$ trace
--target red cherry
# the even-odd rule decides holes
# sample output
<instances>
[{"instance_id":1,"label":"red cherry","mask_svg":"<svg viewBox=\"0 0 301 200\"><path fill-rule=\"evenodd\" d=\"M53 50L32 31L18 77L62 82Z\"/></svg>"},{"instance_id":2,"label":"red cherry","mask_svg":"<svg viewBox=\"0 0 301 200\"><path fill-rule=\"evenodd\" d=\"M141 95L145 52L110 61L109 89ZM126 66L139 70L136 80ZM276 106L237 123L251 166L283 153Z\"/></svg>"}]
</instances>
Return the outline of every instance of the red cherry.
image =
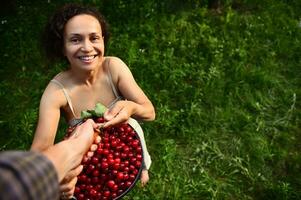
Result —
<instances>
[{"instance_id":1,"label":"red cherry","mask_svg":"<svg viewBox=\"0 0 301 200\"><path fill-rule=\"evenodd\" d=\"M136 157L137 161L142 161L142 155L141 154L137 154Z\"/></svg>"},{"instance_id":2,"label":"red cherry","mask_svg":"<svg viewBox=\"0 0 301 200\"><path fill-rule=\"evenodd\" d=\"M118 152L122 150L122 146L120 144L116 146L116 150L117 152L115 153L120 153Z\"/></svg>"},{"instance_id":3,"label":"red cherry","mask_svg":"<svg viewBox=\"0 0 301 200\"><path fill-rule=\"evenodd\" d=\"M98 164L99 160L97 157L92 157L91 161L94 165Z\"/></svg>"},{"instance_id":4,"label":"red cherry","mask_svg":"<svg viewBox=\"0 0 301 200\"><path fill-rule=\"evenodd\" d=\"M86 185L84 184L82 184L79 186L82 191L86 189Z\"/></svg>"},{"instance_id":5,"label":"red cherry","mask_svg":"<svg viewBox=\"0 0 301 200\"><path fill-rule=\"evenodd\" d=\"M128 173L124 173L124 175L123 179L126 180L130 177L129 176Z\"/></svg>"},{"instance_id":6,"label":"red cherry","mask_svg":"<svg viewBox=\"0 0 301 200\"><path fill-rule=\"evenodd\" d=\"M103 173L103 174L100 175L100 179L103 181L107 180L108 176L108 175Z\"/></svg>"},{"instance_id":7,"label":"red cherry","mask_svg":"<svg viewBox=\"0 0 301 200\"><path fill-rule=\"evenodd\" d=\"M135 166L138 168L140 168L141 164L142 164L140 160L139 162L138 159L135 163Z\"/></svg>"},{"instance_id":8,"label":"red cherry","mask_svg":"<svg viewBox=\"0 0 301 200\"><path fill-rule=\"evenodd\" d=\"M98 117L100 118L96 118L95 121L97 123L104 123L105 121L103 117Z\"/></svg>"},{"instance_id":9,"label":"red cherry","mask_svg":"<svg viewBox=\"0 0 301 200\"><path fill-rule=\"evenodd\" d=\"M117 175L117 179L119 180L123 180L124 176L125 175L121 172L118 172Z\"/></svg>"},{"instance_id":10,"label":"red cherry","mask_svg":"<svg viewBox=\"0 0 301 200\"><path fill-rule=\"evenodd\" d=\"M134 165L130 165L129 168L132 172L135 168L135 166Z\"/></svg>"},{"instance_id":11,"label":"red cherry","mask_svg":"<svg viewBox=\"0 0 301 200\"><path fill-rule=\"evenodd\" d=\"M103 152L102 152L104 155L108 155L109 154L109 150L107 149L103 149Z\"/></svg>"},{"instance_id":12,"label":"red cherry","mask_svg":"<svg viewBox=\"0 0 301 200\"><path fill-rule=\"evenodd\" d=\"M125 131L123 127L119 127L118 130L119 133L123 133Z\"/></svg>"},{"instance_id":13,"label":"red cherry","mask_svg":"<svg viewBox=\"0 0 301 200\"><path fill-rule=\"evenodd\" d=\"M126 141L127 140L127 136L124 134L120 136L120 138L122 141Z\"/></svg>"},{"instance_id":14,"label":"red cherry","mask_svg":"<svg viewBox=\"0 0 301 200\"><path fill-rule=\"evenodd\" d=\"M136 148L138 147L140 142L138 142L140 141L136 139L132 141L132 145L135 149Z\"/></svg>"},{"instance_id":15,"label":"red cherry","mask_svg":"<svg viewBox=\"0 0 301 200\"><path fill-rule=\"evenodd\" d=\"M113 190L111 191L117 191L118 189L118 185L114 184L116 185L113 185L111 189Z\"/></svg>"},{"instance_id":16,"label":"red cherry","mask_svg":"<svg viewBox=\"0 0 301 200\"><path fill-rule=\"evenodd\" d=\"M97 184L95 187L96 190L99 191L102 189L102 185L101 184Z\"/></svg>"},{"instance_id":17,"label":"red cherry","mask_svg":"<svg viewBox=\"0 0 301 200\"><path fill-rule=\"evenodd\" d=\"M120 167L120 163L119 163L115 161L115 163L113 165L113 169L118 170Z\"/></svg>"},{"instance_id":18,"label":"red cherry","mask_svg":"<svg viewBox=\"0 0 301 200\"><path fill-rule=\"evenodd\" d=\"M118 171L116 170L112 170L112 173L115 177L117 175Z\"/></svg>"},{"instance_id":19,"label":"red cherry","mask_svg":"<svg viewBox=\"0 0 301 200\"><path fill-rule=\"evenodd\" d=\"M134 156L135 155L131 152L129 152L128 155L129 158L133 158Z\"/></svg>"},{"instance_id":20,"label":"red cherry","mask_svg":"<svg viewBox=\"0 0 301 200\"><path fill-rule=\"evenodd\" d=\"M99 182L99 177L93 177L91 182L94 184L98 184Z\"/></svg>"},{"instance_id":21,"label":"red cherry","mask_svg":"<svg viewBox=\"0 0 301 200\"><path fill-rule=\"evenodd\" d=\"M118 144L116 140L112 140L114 141L111 141L111 145L112 147L116 147Z\"/></svg>"},{"instance_id":22,"label":"red cherry","mask_svg":"<svg viewBox=\"0 0 301 200\"><path fill-rule=\"evenodd\" d=\"M91 189L89 193L91 197L96 197L97 193L97 191L93 189Z\"/></svg>"},{"instance_id":23,"label":"red cherry","mask_svg":"<svg viewBox=\"0 0 301 200\"><path fill-rule=\"evenodd\" d=\"M109 165L107 162L102 162L101 167L103 169L107 169Z\"/></svg>"},{"instance_id":24,"label":"red cherry","mask_svg":"<svg viewBox=\"0 0 301 200\"><path fill-rule=\"evenodd\" d=\"M125 166L129 166L129 161L127 160L124 161Z\"/></svg>"},{"instance_id":25,"label":"red cherry","mask_svg":"<svg viewBox=\"0 0 301 200\"><path fill-rule=\"evenodd\" d=\"M110 195L110 191L109 190L105 190L103 193L103 194L105 197L109 197Z\"/></svg>"},{"instance_id":26,"label":"red cherry","mask_svg":"<svg viewBox=\"0 0 301 200\"><path fill-rule=\"evenodd\" d=\"M81 190L80 187L76 186L74 192L75 194L79 194Z\"/></svg>"},{"instance_id":27,"label":"red cherry","mask_svg":"<svg viewBox=\"0 0 301 200\"><path fill-rule=\"evenodd\" d=\"M114 192L111 194L111 197L113 199L117 197L117 193L116 192ZM116 191L115 189L114 191ZM118 189L117 189L118 190Z\"/></svg>"},{"instance_id":28,"label":"red cherry","mask_svg":"<svg viewBox=\"0 0 301 200\"><path fill-rule=\"evenodd\" d=\"M87 185L86 188L88 191L92 190L93 188L93 186L91 185Z\"/></svg>"},{"instance_id":29,"label":"red cherry","mask_svg":"<svg viewBox=\"0 0 301 200\"><path fill-rule=\"evenodd\" d=\"M103 149L102 148L98 148L96 151L97 154L101 155L103 153Z\"/></svg>"},{"instance_id":30,"label":"red cherry","mask_svg":"<svg viewBox=\"0 0 301 200\"><path fill-rule=\"evenodd\" d=\"M110 188L113 188L115 184L116 183L112 180L110 180L107 182L107 186Z\"/></svg>"},{"instance_id":31,"label":"red cherry","mask_svg":"<svg viewBox=\"0 0 301 200\"><path fill-rule=\"evenodd\" d=\"M131 143L130 142L134 139L133 138L132 136L128 136L127 138L127 142Z\"/></svg>"},{"instance_id":32,"label":"red cherry","mask_svg":"<svg viewBox=\"0 0 301 200\"><path fill-rule=\"evenodd\" d=\"M132 164L136 162L137 158L136 160L136 157L132 157L131 156L130 161Z\"/></svg>"},{"instance_id":33,"label":"red cherry","mask_svg":"<svg viewBox=\"0 0 301 200\"><path fill-rule=\"evenodd\" d=\"M130 174L129 177L129 178L130 181L134 181L135 179L135 175L134 174Z\"/></svg>"},{"instance_id":34,"label":"red cherry","mask_svg":"<svg viewBox=\"0 0 301 200\"><path fill-rule=\"evenodd\" d=\"M126 147L123 147L123 151L124 153L128 153L130 149L128 146L124 146Z\"/></svg>"},{"instance_id":35,"label":"red cherry","mask_svg":"<svg viewBox=\"0 0 301 200\"><path fill-rule=\"evenodd\" d=\"M132 184L132 182L130 181L126 181L126 184L125 182L126 187L130 187Z\"/></svg>"},{"instance_id":36,"label":"red cherry","mask_svg":"<svg viewBox=\"0 0 301 200\"><path fill-rule=\"evenodd\" d=\"M86 182L87 178L88 177L84 174L82 174L77 178L82 182Z\"/></svg>"},{"instance_id":37,"label":"red cherry","mask_svg":"<svg viewBox=\"0 0 301 200\"><path fill-rule=\"evenodd\" d=\"M138 169L135 169L131 172L135 175L137 175L139 171Z\"/></svg>"},{"instance_id":38,"label":"red cherry","mask_svg":"<svg viewBox=\"0 0 301 200\"><path fill-rule=\"evenodd\" d=\"M125 186L125 182L120 182L119 185L119 191L121 189L125 189L126 187Z\"/></svg>"},{"instance_id":39,"label":"red cherry","mask_svg":"<svg viewBox=\"0 0 301 200\"><path fill-rule=\"evenodd\" d=\"M128 154L126 153L121 153L121 158L123 158L123 159L127 158Z\"/></svg>"},{"instance_id":40,"label":"red cherry","mask_svg":"<svg viewBox=\"0 0 301 200\"><path fill-rule=\"evenodd\" d=\"M108 149L110 149L111 146L109 142L108 142L104 144L104 147Z\"/></svg>"},{"instance_id":41,"label":"red cherry","mask_svg":"<svg viewBox=\"0 0 301 200\"><path fill-rule=\"evenodd\" d=\"M124 167L124 171L127 172L130 170L129 167Z\"/></svg>"},{"instance_id":42,"label":"red cherry","mask_svg":"<svg viewBox=\"0 0 301 200\"><path fill-rule=\"evenodd\" d=\"M116 138L114 135L110 135L110 137L109 137L111 142L117 139Z\"/></svg>"},{"instance_id":43,"label":"red cherry","mask_svg":"<svg viewBox=\"0 0 301 200\"><path fill-rule=\"evenodd\" d=\"M136 148L137 153L142 153L142 146L141 148L140 146Z\"/></svg>"},{"instance_id":44,"label":"red cherry","mask_svg":"<svg viewBox=\"0 0 301 200\"><path fill-rule=\"evenodd\" d=\"M109 137L104 136L102 139L103 139L104 143L104 144L108 144L109 140Z\"/></svg>"},{"instance_id":45,"label":"red cherry","mask_svg":"<svg viewBox=\"0 0 301 200\"><path fill-rule=\"evenodd\" d=\"M84 200L85 198L84 194L80 193L82 194L77 195L77 199L80 200Z\"/></svg>"},{"instance_id":46,"label":"red cherry","mask_svg":"<svg viewBox=\"0 0 301 200\"><path fill-rule=\"evenodd\" d=\"M126 133L128 133L132 131L132 128L129 126L127 126L125 130Z\"/></svg>"}]
</instances>

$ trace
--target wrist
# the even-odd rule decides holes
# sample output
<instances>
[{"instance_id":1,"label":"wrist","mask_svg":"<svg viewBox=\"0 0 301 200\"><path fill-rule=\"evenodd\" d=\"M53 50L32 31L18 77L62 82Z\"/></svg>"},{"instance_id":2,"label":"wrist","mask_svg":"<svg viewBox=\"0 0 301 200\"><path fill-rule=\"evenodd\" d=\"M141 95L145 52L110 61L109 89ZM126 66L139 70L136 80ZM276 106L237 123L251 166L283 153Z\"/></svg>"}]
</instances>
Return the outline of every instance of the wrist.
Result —
<instances>
[{"instance_id":1,"label":"wrist","mask_svg":"<svg viewBox=\"0 0 301 200\"><path fill-rule=\"evenodd\" d=\"M133 101L127 101L129 105L129 117L136 115L139 109L138 108L139 104L138 104Z\"/></svg>"}]
</instances>

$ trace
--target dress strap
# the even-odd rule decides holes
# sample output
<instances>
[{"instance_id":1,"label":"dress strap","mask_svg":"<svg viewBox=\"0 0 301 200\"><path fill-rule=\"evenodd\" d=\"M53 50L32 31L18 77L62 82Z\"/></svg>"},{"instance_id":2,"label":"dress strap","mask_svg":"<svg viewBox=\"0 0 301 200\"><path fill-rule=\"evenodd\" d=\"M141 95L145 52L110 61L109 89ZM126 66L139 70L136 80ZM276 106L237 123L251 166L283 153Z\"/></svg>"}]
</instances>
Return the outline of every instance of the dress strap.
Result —
<instances>
[{"instance_id":1,"label":"dress strap","mask_svg":"<svg viewBox=\"0 0 301 200\"><path fill-rule=\"evenodd\" d=\"M113 99L115 100L111 102L108 106L109 109L114 106L115 103L123 99L121 96L119 96L115 99Z\"/></svg>"},{"instance_id":2,"label":"dress strap","mask_svg":"<svg viewBox=\"0 0 301 200\"><path fill-rule=\"evenodd\" d=\"M110 59L108 62L107 68L108 74L107 78L109 83L110 84L114 94L117 99L119 96L120 96L118 92L117 93L117 89L116 89L112 79L112 75L109 68Z\"/></svg>"},{"instance_id":3,"label":"dress strap","mask_svg":"<svg viewBox=\"0 0 301 200\"><path fill-rule=\"evenodd\" d=\"M120 100L121 100L124 98L120 95L119 94L114 84L112 79L112 75L109 68L109 62L111 61L108 61L107 69L108 73L107 79L110 85L115 96L116 97L114 101L113 101L109 104L108 108L112 108L110 107L114 106L114 104Z\"/></svg>"},{"instance_id":4,"label":"dress strap","mask_svg":"<svg viewBox=\"0 0 301 200\"><path fill-rule=\"evenodd\" d=\"M55 79L53 79L50 81L58 85L62 90L68 103L69 107L72 112L73 116L76 117L72 104L71 99L67 92L62 83L61 83L57 80Z\"/></svg>"}]
</instances>

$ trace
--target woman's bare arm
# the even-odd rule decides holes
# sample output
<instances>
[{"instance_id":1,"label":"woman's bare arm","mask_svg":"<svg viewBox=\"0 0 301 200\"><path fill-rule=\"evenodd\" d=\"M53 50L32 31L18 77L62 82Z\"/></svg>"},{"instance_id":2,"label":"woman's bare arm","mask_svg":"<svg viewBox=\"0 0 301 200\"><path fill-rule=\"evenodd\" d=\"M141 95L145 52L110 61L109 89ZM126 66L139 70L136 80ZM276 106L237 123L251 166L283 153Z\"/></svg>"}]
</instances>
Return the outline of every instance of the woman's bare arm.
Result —
<instances>
[{"instance_id":1,"label":"woman's bare arm","mask_svg":"<svg viewBox=\"0 0 301 200\"><path fill-rule=\"evenodd\" d=\"M46 149L54 144L55 137L59 122L60 116L60 108L62 104L63 104L65 100L62 92L60 88L52 83L50 83L46 88L43 94L40 102L39 113L39 118L32 145L30 150L42 151Z\"/></svg>"},{"instance_id":2,"label":"woman's bare arm","mask_svg":"<svg viewBox=\"0 0 301 200\"><path fill-rule=\"evenodd\" d=\"M110 120L107 125L111 125L125 121L131 116L137 119L147 121L151 121L155 119L155 110L153 105L143 91L138 85L135 80L131 72L127 66L123 61L118 58L114 57L109 57L110 61L110 66L109 66L113 81L116 86L126 100L117 102L114 107L106 112L105 115L106 119Z\"/></svg>"}]
</instances>

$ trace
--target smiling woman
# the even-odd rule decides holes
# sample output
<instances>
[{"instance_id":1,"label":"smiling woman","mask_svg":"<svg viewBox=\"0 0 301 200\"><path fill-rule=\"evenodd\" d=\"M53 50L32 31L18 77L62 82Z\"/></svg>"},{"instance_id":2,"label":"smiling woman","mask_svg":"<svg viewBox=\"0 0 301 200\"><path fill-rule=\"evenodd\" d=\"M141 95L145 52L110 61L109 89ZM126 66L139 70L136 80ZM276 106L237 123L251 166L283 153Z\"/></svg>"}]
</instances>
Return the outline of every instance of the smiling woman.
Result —
<instances>
[{"instance_id":1,"label":"smiling woman","mask_svg":"<svg viewBox=\"0 0 301 200\"><path fill-rule=\"evenodd\" d=\"M42 41L42 45L44 48L47 58L53 61L65 59L64 53L61 51L64 47L64 42L62 39L65 35L65 27L67 23L72 18L78 15L87 15L91 17L94 17L100 25L101 36L103 39L105 47L106 46L110 37L109 26L104 17L95 8L91 7L87 7L81 6L74 4L67 4L61 8L51 17L46 26L43 35ZM91 22L83 25L89 26Z\"/></svg>"},{"instance_id":2,"label":"smiling woman","mask_svg":"<svg viewBox=\"0 0 301 200\"><path fill-rule=\"evenodd\" d=\"M109 35L106 22L100 13L96 10L92 8L79 5L69 4L58 10L50 20L45 30L44 37L46 53L50 59L66 59L68 62L68 68L55 76L49 83L44 92L40 102L39 115L39 119L31 149L33 150L42 151L53 145L62 111L69 125L72 126L81 118L81 111L92 110L98 102L105 106L107 110L104 114L105 122L104 128L136 119L140 120L149 121L154 120L155 116L154 108L151 102L136 82L131 72L125 63L120 58L109 56L105 56L105 46L108 40ZM72 197L77 179L77 177L67 176L61 183L61 191L64 197ZM149 181L148 171L151 161L145 144L143 150L144 164L145 168L142 170L141 181L143 185Z\"/></svg>"},{"instance_id":3,"label":"smiling woman","mask_svg":"<svg viewBox=\"0 0 301 200\"><path fill-rule=\"evenodd\" d=\"M90 15L85 14L81 14L73 17L66 23L64 33L64 54L67 58L70 63L71 68L72 66L76 70L92 70L97 68L103 62L104 56L104 42L100 25L98 20L94 17Z\"/></svg>"}]
</instances>

